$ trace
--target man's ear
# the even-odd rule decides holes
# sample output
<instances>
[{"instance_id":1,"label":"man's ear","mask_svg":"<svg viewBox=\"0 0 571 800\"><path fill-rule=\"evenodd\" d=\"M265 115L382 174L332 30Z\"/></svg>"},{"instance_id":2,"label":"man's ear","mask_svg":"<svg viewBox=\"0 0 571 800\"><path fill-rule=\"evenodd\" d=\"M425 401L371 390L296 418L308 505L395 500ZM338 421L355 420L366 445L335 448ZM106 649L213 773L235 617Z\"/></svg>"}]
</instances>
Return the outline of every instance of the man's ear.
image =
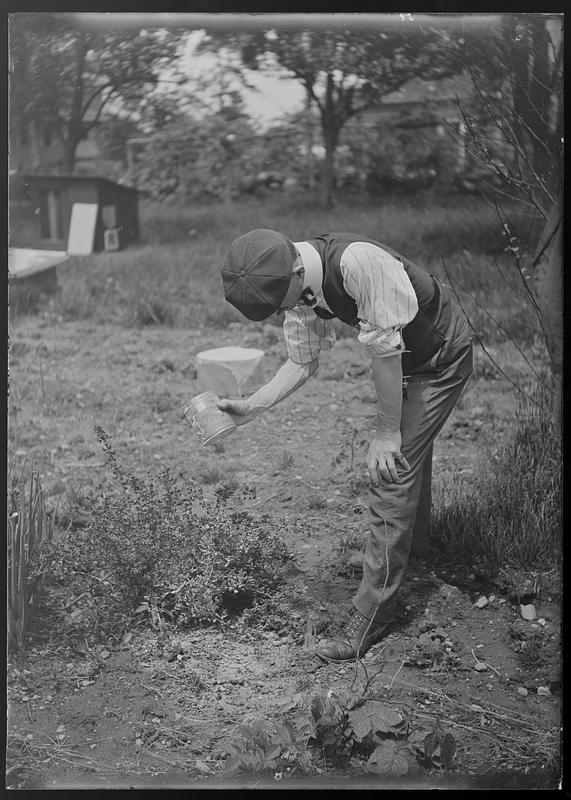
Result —
<instances>
[{"instance_id":1,"label":"man's ear","mask_svg":"<svg viewBox=\"0 0 571 800\"><path fill-rule=\"evenodd\" d=\"M299 274L304 272L305 270L303 263L300 256L295 263L292 269L292 274Z\"/></svg>"}]
</instances>

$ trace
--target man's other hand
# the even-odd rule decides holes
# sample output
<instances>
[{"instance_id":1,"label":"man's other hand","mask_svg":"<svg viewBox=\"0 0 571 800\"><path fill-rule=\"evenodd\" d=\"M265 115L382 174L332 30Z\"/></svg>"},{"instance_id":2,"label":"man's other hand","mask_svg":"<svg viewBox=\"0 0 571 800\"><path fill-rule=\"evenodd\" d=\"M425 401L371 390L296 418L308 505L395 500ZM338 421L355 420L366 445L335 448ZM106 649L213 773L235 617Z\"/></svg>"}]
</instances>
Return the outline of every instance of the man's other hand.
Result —
<instances>
[{"instance_id":1,"label":"man's other hand","mask_svg":"<svg viewBox=\"0 0 571 800\"><path fill-rule=\"evenodd\" d=\"M397 464L399 464L405 469L411 469L406 459L402 454L400 450L402 441L400 432L390 436L376 437L370 443L367 456L367 467L369 472L371 483L376 488L380 482L380 475L385 481L396 483L400 483L401 479L397 471Z\"/></svg>"}]
</instances>

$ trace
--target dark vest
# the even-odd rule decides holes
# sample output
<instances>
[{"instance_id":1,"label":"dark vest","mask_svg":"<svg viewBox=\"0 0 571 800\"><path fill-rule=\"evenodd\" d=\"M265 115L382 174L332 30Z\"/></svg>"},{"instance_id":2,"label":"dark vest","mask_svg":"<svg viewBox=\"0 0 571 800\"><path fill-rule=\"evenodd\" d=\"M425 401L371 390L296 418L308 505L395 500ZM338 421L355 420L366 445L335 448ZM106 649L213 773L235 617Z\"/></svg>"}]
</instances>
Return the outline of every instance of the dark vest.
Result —
<instances>
[{"instance_id":1,"label":"dark vest","mask_svg":"<svg viewBox=\"0 0 571 800\"><path fill-rule=\"evenodd\" d=\"M357 304L344 288L340 265L342 255L348 245L356 241L374 244L401 262L411 282L417 298L419 310L414 319L403 328L403 338L407 352L403 359L403 372L408 373L434 356L443 345L443 336L435 327L440 307L440 287L434 278L422 268L378 241L350 233L332 233L320 235L307 241L320 253L323 266L323 280L322 289L325 300L335 316L344 323L357 327L359 323Z\"/></svg>"}]
</instances>

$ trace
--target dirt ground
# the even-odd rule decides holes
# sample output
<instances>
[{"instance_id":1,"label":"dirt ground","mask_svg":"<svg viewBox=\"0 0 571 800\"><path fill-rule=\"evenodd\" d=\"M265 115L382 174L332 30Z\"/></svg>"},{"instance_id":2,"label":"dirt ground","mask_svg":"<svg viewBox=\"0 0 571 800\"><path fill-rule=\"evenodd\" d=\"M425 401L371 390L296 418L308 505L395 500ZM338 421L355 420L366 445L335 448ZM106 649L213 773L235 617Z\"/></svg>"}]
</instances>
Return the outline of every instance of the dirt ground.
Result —
<instances>
[{"instance_id":1,"label":"dirt ground","mask_svg":"<svg viewBox=\"0 0 571 800\"><path fill-rule=\"evenodd\" d=\"M233 476L242 484L256 487L248 510L286 519L292 556L284 586L277 600L281 613L230 622L225 629L207 628L169 634L143 626L133 628L123 639L98 645L46 638L37 630L23 655L11 657L8 664L7 787L12 789L237 787L302 788L380 787L391 782L379 776L351 777L329 764L313 778L297 773L282 781L258 775L225 776L226 746L237 723L297 717L316 693L367 690L406 714L412 728L425 736L437 721L454 736L457 751L451 770L432 769L419 777L398 779L396 787L428 786L549 788L557 781L560 725L560 598L557 584L544 575L524 575L493 581L478 571L430 560L411 564L401 596L398 619L387 638L372 649L361 664L325 665L305 646L307 632L342 625L360 577L344 565L343 548L366 537L366 479L363 471L366 441L374 419L374 395L365 351L354 339L344 338L324 357L317 377L271 412L227 438L218 450L203 448L182 414L184 405L198 390L195 356L199 351L232 343L261 348L268 377L285 358L279 328L233 324L222 330L130 329L87 321L63 321L46 316L18 319L11 328L9 457L14 465L33 460L53 507L62 491L103 484L109 479L92 426L101 425L111 436L120 461L146 475L165 466L213 491L208 475ZM436 493L455 479L470 481L493 419L501 436L501 420L513 403L513 390L504 380L492 379L481 366L435 445L434 478ZM523 619L521 605L534 605L537 619Z\"/></svg>"}]
</instances>

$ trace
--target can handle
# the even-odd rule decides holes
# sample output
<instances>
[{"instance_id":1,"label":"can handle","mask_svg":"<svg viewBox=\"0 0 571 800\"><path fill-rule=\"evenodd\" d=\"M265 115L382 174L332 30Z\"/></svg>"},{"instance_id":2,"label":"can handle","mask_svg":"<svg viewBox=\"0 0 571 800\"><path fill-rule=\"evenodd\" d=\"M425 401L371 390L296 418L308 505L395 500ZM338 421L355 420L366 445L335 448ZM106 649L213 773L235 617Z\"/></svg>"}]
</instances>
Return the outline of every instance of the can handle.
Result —
<instances>
[{"instance_id":1,"label":"can handle","mask_svg":"<svg viewBox=\"0 0 571 800\"><path fill-rule=\"evenodd\" d=\"M195 416L191 416L191 424L193 428L198 435L199 437L203 438L206 432L205 431L200 425L197 421Z\"/></svg>"}]
</instances>

